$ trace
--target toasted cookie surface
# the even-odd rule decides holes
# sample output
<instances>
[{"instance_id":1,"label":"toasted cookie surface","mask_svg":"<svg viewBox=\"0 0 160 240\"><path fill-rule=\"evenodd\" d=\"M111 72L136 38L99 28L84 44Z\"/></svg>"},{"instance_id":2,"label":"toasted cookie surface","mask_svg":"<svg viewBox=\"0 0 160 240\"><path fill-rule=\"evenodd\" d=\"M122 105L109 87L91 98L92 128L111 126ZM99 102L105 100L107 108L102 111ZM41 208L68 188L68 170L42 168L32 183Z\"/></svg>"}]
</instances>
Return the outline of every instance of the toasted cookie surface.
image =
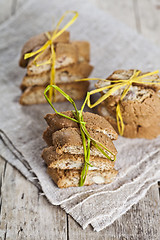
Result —
<instances>
[{"instance_id":1,"label":"toasted cookie surface","mask_svg":"<svg viewBox=\"0 0 160 240\"><path fill-rule=\"evenodd\" d=\"M124 130L123 136L133 138L147 138L152 139L160 134L159 126L160 104L159 86L156 81L160 77L156 74L142 79L143 82L149 80L156 84L147 84L133 83L133 84L124 98L121 102L120 105L121 114L123 121L125 129ZM124 88L121 88L115 92L102 103L98 107L98 113L103 116L105 116L107 120L111 123L115 130L118 131L117 127L116 118L116 108L119 101ZM133 74L134 70L127 70L129 71L121 70L117 70L106 79L113 80L128 80ZM109 83L99 81L96 85L97 89L98 88L102 87ZM154 133L152 135L152 127L154 123L155 125L156 131L153 130ZM104 95L107 91L104 91L100 94ZM145 73L141 73L141 75Z\"/></svg>"}]
</instances>

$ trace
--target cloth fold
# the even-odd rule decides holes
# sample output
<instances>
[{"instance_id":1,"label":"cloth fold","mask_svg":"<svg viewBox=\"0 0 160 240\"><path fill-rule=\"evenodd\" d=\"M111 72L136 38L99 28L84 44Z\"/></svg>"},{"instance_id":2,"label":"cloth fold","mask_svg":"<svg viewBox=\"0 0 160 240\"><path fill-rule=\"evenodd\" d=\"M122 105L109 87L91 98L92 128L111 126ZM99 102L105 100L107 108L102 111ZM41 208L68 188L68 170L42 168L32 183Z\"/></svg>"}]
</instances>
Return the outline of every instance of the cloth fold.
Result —
<instances>
[{"instance_id":1,"label":"cloth fold","mask_svg":"<svg viewBox=\"0 0 160 240\"><path fill-rule=\"evenodd\" d=\"M113 71L120 68L126 69L131 68L136 68L144 71L154 70L159 68L159 61L160 49L151 44L121 23L118 22L110 16L92 5L89 1L81 0L55 1L29 0L24 6L22 10L9 21L4 24L0 27L0 48L1 52L0 59L1 63L0 68L1 76L0 97L1 95L0 108L0 155L20 171L28 179L39 188L53 205L59 205L68 213L84 228L90 223L95 231L99 231L108 226L140 200L154 183L160 179L160 137L153 140L119 138L115 143L118 151L117 161L115 166L119 173L115 181L111 184L105 185L63 189L58 189L46 172L46 166L41 157L42 148L46 147L41 135L47 126L43 118L47 113L54 113L49 105L20 106L19 101L20 94L19 86L24 75L24 69L19 69L18 64L21 48L25 42L29 38L41 32L51 29L51 23L53 16L56 22L66 10L77 10L79 13L79 17L75 24L70 27L71 34L71 38L77 40L82 39L90 42L91 46L91 58L94 69L91 77L99 77L104 78ZM68 102L56 103L55 106L58 111L72 110L72 107ZM76 105L80 109L82 102L77 102ZM91 82L91 88L93 88L95 82Z\"/></svg>"},{"instance_id":2,"label":"cloth fold","mask_svg":"<svg viewBox=\"0 0 160 240\"><path fill-rule=\"evenodd\" d=\"M10 140L2 130L0 130L0 142L1 150L0 155L4 160L9 162L12 166L16 167L26 178L34 184L37 188L41 190L41 187L38 180L36 176L32 170L29 164L25 159L21 153L21 152L18 151Z\"/></svg>"}]
</instances>

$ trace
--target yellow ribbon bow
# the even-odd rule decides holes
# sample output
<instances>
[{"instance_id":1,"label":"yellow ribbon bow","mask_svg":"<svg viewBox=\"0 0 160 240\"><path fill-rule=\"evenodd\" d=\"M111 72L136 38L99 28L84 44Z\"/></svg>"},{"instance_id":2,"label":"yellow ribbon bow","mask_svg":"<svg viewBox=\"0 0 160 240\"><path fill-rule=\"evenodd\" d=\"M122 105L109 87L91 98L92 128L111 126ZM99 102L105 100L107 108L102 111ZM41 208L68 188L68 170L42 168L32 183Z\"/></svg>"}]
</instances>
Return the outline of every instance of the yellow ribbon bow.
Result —
<instances>
[{"instance_id":1,"label":"yellow ribbon bow","mask_svg":"<svg viewBox=\"0 0 160 240\"><path fill-rule=\"evenodd\" d=\"M52 35L48 32L47 31L46 35L48 38L47 42L39 49L36 51L29 53L25 54L24 59L27 59L32 57L35 56L34 61L35 65L38 66L47 64L51 64L50 82L50 86L51 85L55 84L55 62L56 58L53 41L63 33L68 27L74 23L78 16L78 12L74 11L66 11L60 19L57 24L55 30L54 30ZM44 52L50 45L51 51L51 56L49 60L40 64L37 64L36 61L39 57L39 56L43 54ZM59 27L66 16L71 13L74 14L74 15L70 21L60 30L58 32ZM53 93L53 88L51 88L49 92L49 98L52 102L52 96L54 96L54 102L55 100L55 90Z\"/></svg>"},{"instance_id":2,"label":"yellow ribbon bow","mask_svg":"<svg viewBox=\"0 0 160 240\"><path fill-rule=\"evenodd\" d=\"M93 78L89 79L89 78L78 80L77 81L99 80L102 81L113 83L104 87L90 91L88 95L88 99L87 103L90 108L92 108L96 106L102 102L110 96L119 89L121 88L124 89L122 92L119 102L117 103L116 110L117 127L118 127L119 134L122 136L124 132L124 124L121 112L120 107L121 102L125 97L133 83L145 84L152 85L156 84L160 84L160 79L155 79L154 83L151 79L147 79L146 77L151 76L160 72L158 70L153 72L140 75L141 71L135 70L134 69L133 75L127 80L112 80L114 81L107 79ZM91 104L90 100L90 96L96 93L98 93L104 91L104 90L108 90L107 93L106 93L102 96L93 104Z\"/></svg>"}]
</instances>

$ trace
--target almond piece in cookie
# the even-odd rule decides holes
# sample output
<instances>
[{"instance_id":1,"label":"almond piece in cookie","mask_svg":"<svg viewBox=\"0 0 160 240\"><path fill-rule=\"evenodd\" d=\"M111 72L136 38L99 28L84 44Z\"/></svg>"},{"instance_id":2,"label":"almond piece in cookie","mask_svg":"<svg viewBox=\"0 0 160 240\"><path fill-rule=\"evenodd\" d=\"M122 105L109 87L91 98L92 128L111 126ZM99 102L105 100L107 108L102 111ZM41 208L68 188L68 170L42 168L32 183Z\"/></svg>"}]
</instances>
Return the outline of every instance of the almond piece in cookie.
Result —
<instances>
[{"instance_id":1,"label":"almond piece in cookie","mask_svg":"<svg viewBox=\"0 0 160 240\"><path fill-rule=\"evenodd\" d=\"M81 174L81 171L79 170L65 170L57 169L50 167L52 168L48 168L48 173L59 188L78 187ZM86 179L84 185L86 186L94 184L106 184L111 183L115 179L118 172L114 169L107 171L100 171L96 170L92 171L88 171Z\"/></svg>"},{"instance_id":2,"label":"almond piece in cookie","mask_svg":"<svg viewBox=\"0 0 160 240\"><path fill-rule=\"evenodd\" d=\"M89 63L85 62L81 62L70 66L70 65L56 70L55 75L55 83L69 83L82 78L87 78L90 74L93 68ZM35 86L33 85L45 86L49 84L50 84L50 70L46 71L39 74L31 75L26 74L26 76L24 76L21 86L22 91L23 90L28 87Z\"/></svg>"},{"instance_id":3,"label":"almond piece in cookie","mask_svg":"<svg viewBox=\"0 0 160 240\"><path fill-rule=\"evenodd\" d=\"M57 43L55 50L56 55L55 68L56 69L58 69L69 65L74 64L78 62L78 51L76 46L70 43ZM40 74L44 72L49 71L51 68L51 64L43 64L45 62L49 60L51 56L51 51L49 46L38 58L36 61L37 64L36 66L34 61L35 60L30 60L27 66L27 74L29 75L33 75ZM37 65L42 64L40 66L37 66Z\"/></svg>"}]
</instances>

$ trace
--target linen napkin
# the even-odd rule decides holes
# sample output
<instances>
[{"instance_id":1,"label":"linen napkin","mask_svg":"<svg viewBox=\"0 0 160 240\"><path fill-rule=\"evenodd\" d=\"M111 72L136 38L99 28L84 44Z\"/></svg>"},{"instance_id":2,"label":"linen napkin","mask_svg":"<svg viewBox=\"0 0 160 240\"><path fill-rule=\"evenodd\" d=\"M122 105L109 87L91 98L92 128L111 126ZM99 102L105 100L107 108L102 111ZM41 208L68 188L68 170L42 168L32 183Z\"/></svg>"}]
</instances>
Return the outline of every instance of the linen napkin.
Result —
<instances>
[{"instance_id":1,"label":"linen napkin","mask_svg":"<svg viewBox=\"0 0 160 240\"><path fill-rule=\"evenodd\" d=\"M0 69L1 77L0 94L1 98L0 105L0 155L18 169L29 180L41 189L50 202L54 205L59 205L68 213L84 228L90 223L95 231L99 231L109 225L129 209L143 197L152 184L160 179L160 137L153 140L119 138L115 143L118 153L116 167L119 173L115 181L111 184L98 186L81 187L62 189L57 188L46 172L46 166L41 157L42 148L46 147L41 135L47 126L43 118L45 114L53 112L49 105L45 104L41 105L25 106L21 106L18 101L21 93L19 89L19 86L26 71L18 67L18 62L22 46L30 37L39 33L52 29L52 19L56 23L66 10L77 10L79 13L79 18L69 29L71 33L71 39L78 40L86 40L90 42L91 46L91 62L95 68L91 76L104 78L117 69L137 68L143 70L154 70L159 68L159 62L160 50L151 44L121 23L118 22L109 15L100 10L87 1L83 0L53 1L29 0L17 14L5 23L1 25L0 30L1 39L0 40ZM67 102L62 103L55 103L55 107L60 111L71 110L72 106ZM82 101L76 102L78 108L81 108ZM93 81L90 88L94 87Z\"/></svg>"}]
</instances>

